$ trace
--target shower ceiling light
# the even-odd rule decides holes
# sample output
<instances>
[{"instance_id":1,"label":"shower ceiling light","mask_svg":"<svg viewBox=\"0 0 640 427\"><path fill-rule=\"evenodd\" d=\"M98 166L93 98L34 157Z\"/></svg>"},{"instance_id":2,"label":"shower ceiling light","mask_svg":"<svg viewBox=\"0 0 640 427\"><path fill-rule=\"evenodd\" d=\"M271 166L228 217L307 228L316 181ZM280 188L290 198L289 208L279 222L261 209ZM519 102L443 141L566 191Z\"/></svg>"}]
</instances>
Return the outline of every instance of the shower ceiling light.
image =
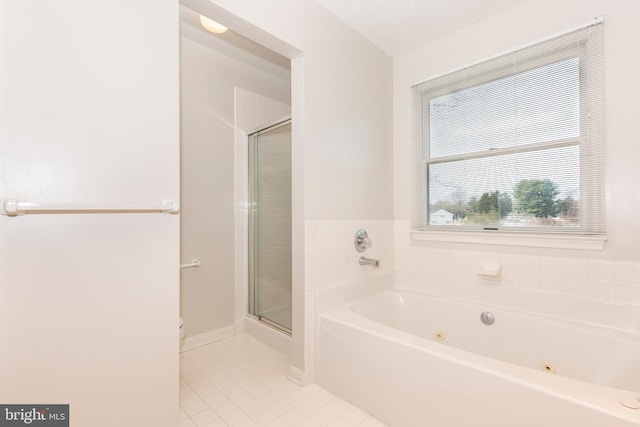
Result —
<instances>
[{"instance_id":1,"label":"shower ceiling light","mask_svg":"<svg viewBox=\"0 0 640 427\"><path fill-rule=\"evenodd\" d=\"M228 30L228 28L204 16L200 15L200 21L201 23L204 27L206 29L210 32L217 34L219 34L223 33Z\"/></svg>"}]
</instances>

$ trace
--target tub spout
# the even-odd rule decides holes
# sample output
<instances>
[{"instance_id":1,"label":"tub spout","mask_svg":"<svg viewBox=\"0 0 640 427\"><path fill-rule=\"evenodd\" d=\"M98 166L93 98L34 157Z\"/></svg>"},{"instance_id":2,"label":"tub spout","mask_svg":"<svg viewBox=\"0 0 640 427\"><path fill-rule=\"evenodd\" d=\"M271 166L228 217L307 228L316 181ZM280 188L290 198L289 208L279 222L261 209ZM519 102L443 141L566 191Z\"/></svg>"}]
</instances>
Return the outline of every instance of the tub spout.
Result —
<instances>
[{"instance_id":1,"label":"tub spout","mask_svg":"<svg viewBox=\"0 0 640 427\"><path fill-rule=\"evenodd\" d=\"M362 265L371 265L375 267L379 267L380 265L380 260L376 259L372 259L361 256L359 259L359 264Z\"/></svg>"}]
</instances>

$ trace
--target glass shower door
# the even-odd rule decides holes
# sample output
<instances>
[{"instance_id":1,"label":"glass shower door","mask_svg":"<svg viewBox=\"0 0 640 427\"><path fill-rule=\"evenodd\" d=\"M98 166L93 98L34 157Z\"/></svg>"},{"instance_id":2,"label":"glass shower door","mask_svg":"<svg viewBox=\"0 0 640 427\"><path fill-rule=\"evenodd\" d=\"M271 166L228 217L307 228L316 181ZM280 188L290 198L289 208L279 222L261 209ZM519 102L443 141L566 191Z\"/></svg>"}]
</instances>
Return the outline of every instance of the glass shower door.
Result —
<instances>
[{"instance_id":1,"label":"glass shower door","mask_svg":"<svg viewBox=\"0 0 640 427\"><path fill-rule=\"evenodd\" d=\"M249 222L249 312L264 322L285 332L291 333L291 291L292 287L291 254L291 122L287 121L249 135L249 195L250 201Z\"/></svg>"}]
</instances>

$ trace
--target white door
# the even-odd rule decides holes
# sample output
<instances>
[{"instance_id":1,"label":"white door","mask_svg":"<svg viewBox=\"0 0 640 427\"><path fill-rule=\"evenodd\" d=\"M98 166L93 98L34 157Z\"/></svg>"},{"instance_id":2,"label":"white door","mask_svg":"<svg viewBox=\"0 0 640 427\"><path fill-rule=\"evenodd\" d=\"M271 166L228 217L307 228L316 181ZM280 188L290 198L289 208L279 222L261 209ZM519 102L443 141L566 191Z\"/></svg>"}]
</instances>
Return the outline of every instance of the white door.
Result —
<instances>
[{"instance_id":1,"label":"white door","mask_svg":"<svg viewBox=\"0 0 640 427\"><path fill-rule=\"evenodd\" d=\"M0 216L0 404L69 404L71 426L136 426L173 427L177 426L178 366L179 216L156 213L30 214L17 217ZM173 0L0 0L0 197L17 197L22 201L152 205L179 198L178 29L178 2Z\"/></svg>"}]
</instances>

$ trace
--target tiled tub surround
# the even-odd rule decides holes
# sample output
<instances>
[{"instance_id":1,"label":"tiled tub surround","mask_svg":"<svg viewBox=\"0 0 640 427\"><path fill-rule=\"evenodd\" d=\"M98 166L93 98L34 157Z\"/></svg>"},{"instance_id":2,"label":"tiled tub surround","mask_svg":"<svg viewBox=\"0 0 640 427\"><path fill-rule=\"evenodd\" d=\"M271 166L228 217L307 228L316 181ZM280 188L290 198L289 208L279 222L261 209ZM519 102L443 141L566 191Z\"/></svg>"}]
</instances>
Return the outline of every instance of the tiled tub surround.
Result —
<instances>
[{"instance_id":1,"label":"tiled tub surround","mask_svg":"<svg viewBox=\"0 0 640 427\"><path fill-rule=\"evenodd\" d=\"M477 245L466 245L469 249L435 248L411 241L409 222L380 220L355 221L306 221L306 269L307 291L311 292L394 271L413 272L436 278L453 279L464 279L468 285L488 284L477 275L483 262L499 262L502 270L499 286L515 287L580 296L601 301L640 305L640 263L594 258L591 251L574 251L575 255L568 257L545 255L546 250L538 248L525 255L504 248L502 252L496 251L477 250ZM358 228L366 228L374 246L361 255L353 248L353 235ZM358 265L357 260L360 255L381 259L381 266L377 269ZM438 246L446 247L445 243Z\"/></svg>"},{"instance_id":2,"label":"tiled tub surround","mask_svg":"<svg viewBox=\"0 0 640 427\"><path fill-rule=\"evenodd\" d=\"M609 303L556 293L545 293L517 287L469 286L462 280L445 280L412 273L393 273L346 286L329 289L316 294L319 312L315 370L315 381L393 426L453 425L460 427L483 425L517 425L523 427L579 425L585 427L640 425L640 412L622 405L640 406L637 401L640 379L634 364L640 351L639 308L633 305ZM495 315L495 323L489 327L481 322L480 313L489 310Z\"/></svg>"},{"instance_id":3,"label":"tiled tub surround","mask_svg":"<svg viewBox=\"0 0 640 427\"><path fill-rule=\"evenodd\" d=\"M305 249L306 259L306 278L308 291L315 291L370 277L388 273L394 270L394 251L393 220L359 220L313 221L309 219L306 223L306 245ZM362 253L357 252L354 246L354 236L358 229L365 229L374 245ZM360 256L377 259L381 262L380 267L362 266L357 263Z\"/></svg>"},{"instance_id":4,"label":"tiled tub surround","mask_svg":"<svg viewBox=\"0 0 640 427\"><path fill-rule=\"evenodd\" d=\"M582 297L598 301L640 305L640 264L609 260L591 259L592 253L588 251L574 251L572 257L551 256L543 249L501 248L502 252L475 245L451 245L434 243L431 247L425 242L411 241L409 221L373 220L314 221L308 220L306 224L306 308L305 317L306 339L305 346L307 354L312 354L314 338L316 331L312 314L314 309L312 301L316 292L360 281L366 278L374 278L394 271L418 273L428 278L457 280L470 289L480 286L496 286L500 289L523 288L545 294L551 293ZM497 283L482 279L478 274L483 262L498 262L501 266L501 280ZM362 255L353 248L353 234L360 228L366 229L374 245ZM380 269L357 265L359 255L381 259ZM313 372L313 359L309 359L307 369ZM452 249L462 247L466 249Z\"/></svg>"},{"instance_id":5,"label":"tiled tub surround","mask_svg":"<svg viewBox=\"0 0 640 427\"><path fill-rule=\"evenodd\" d=\"M395 221L395 270L422 274L434 278L462 280L469 286L491 283L483 280L477 274L483 262L493 262L500 263L502 270L501 280L497 285L508 287L519 287L542 291L578 296L605 302L613 302L640 305L640 263L622 262L611 260L593 259L594 254L589 251L576 251L577 255L569 257L537 255L545 253L544 249L536 249L533 255L522 255L514 251L493 252L474 250L477 246L467 245L470 250L450 249L439 249L421 246L424 242L412 242L410 234L410 226L408 221Z\"/></svg>"},{"instance_id":6,"label":"tiled tub surround","mask_svg":"<svg viewBox=\"0 0 640 427\"><path fill-rule=\"evenodd\" d=\"M305 373L307 380L312 377L313 367L313 350L315 338L315 328L314 319L315 315L314 298L318 291L335 287L387 274L394 270L394 226L392 220L306 220L305 225L305 277L306 281L304 321L305 335L305 352L308 356L306 360ZM358 229L365 229L374 245L362 253L357 252L354 246L354 237ZM360 256L380 260L380 266L376 267L359 265L358 260Z\"/></svg>"}]
</instances>

